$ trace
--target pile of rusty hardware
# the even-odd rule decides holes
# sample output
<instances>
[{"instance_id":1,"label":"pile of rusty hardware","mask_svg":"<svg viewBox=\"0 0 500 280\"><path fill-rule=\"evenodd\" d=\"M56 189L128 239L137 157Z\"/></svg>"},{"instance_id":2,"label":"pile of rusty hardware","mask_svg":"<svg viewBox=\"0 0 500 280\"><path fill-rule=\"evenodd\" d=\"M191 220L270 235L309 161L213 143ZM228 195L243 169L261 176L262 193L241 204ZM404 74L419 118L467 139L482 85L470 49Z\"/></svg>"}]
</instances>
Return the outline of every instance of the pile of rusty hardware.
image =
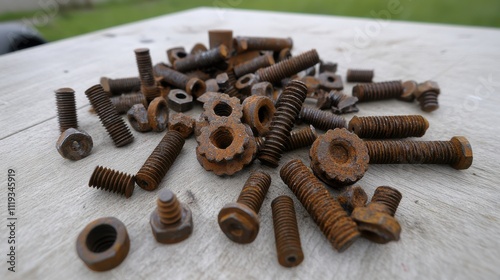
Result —
<instances>
[{"instance_id":1,"label":"pile of rusty hardware","mask_svg":"<svg viewBox=\"0 0 500 280\"><path fill-rule=\"evenodd\" d=\"M148 48L135 49L139 77L117 79L101 78L100 84L91 87L84 92L116 147L128 145L135 139L120 114L126 114L131 127L139 132L168 131L135 176L97 165L90 179L89 186L131 197L136 184L148 192L156 189L180 153L187 138L194 134L197 142L196 152L197 160L203 168L218 175L231 175L241 171L257 158L261 164L277 168L284 152L310 146L310 169L300 160L291 160L280 168L280 177L306 209L333 247L339 251L346 250L360 235L379 244L399 240L401 228L394 216L402 196L398 190L386 186L378 187L369 203L365 190L354 184L364 176L369 164L448 164L457 169L466 169L471 166L473 157L470 144L465 137L457 136L448 141L417 141L400 139L423 136L430 125L422 115L353 117L348 123L341 114L358 112L357 103L393 98L408 102L418 101L422 110L428 112L438 109L439 86L434 82L396 81L372 82L374 72L370 70L347 70L347 82L360 83L353 87L352 96L344 94L342 78L336 74L338 64L321 61L315 49L291 56L292 38L233 37L231 30L210 30L209 35L209 48L197 43L188 54L182 46L167 50L168 63L160 63L153 66ZM253 242L259 231L259 211L271 183L271 176L262 170L250 174L236 202L229 203L220 210L218 220L221 229L230 240L243 244ZM77 252L90 269L101 271L116 267L128 254L129 238L124 224L115 218L108 217L91 222L78 237ZM165 187L158 195L157 207L149 218L153 234L159 243L177 243L189 237L193 228L191 210ZM78 128L74 90L61 87L56 94L61 135L56 148L65 159L78 160L90 155L93 145L91 136ZM282 266L291 267L299 265L303 258L293 199L287 196L280 196L271 201L278 260ZM184 113L201 104L204 109L197 120ZM334 198L324 185L342 191ZM316 107L304 105L306 100L316 102ZM294 124L307 124L294 130ZM316 129L326 132L319 136ZM316 76L316 64L320 72Z\"/></svg>"}]
</instances>

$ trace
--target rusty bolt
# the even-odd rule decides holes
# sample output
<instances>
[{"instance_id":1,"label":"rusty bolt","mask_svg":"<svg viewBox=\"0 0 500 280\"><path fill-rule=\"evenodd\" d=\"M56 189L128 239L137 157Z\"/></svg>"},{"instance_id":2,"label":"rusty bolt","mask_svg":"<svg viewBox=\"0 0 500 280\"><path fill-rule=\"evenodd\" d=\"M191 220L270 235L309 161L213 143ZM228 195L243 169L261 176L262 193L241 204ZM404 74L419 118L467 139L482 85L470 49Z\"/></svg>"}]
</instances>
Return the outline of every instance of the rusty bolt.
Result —
<instances>
[{"instance_id":1,"label":"rusty bolt","mask_svg":"<svg viewBox=\"0 0 500 280\"><path fill-rule=\"evenodd\" d=\"M319 83L319 87L325 90L342 90L343 88L343 84L341 76L331 72L322 72L318 77Z\"/></svg>"},{"instance_id":2,"label":"rusty bolt","mask_svg":"<svg viewBox=\"0 0 500 280\"><path fill-rule=\"evenodd\" d=\"M279 83L283 79L289 77L318 63L319 61L319 57L317 51L314 49L306 52L275 64L268 67L257 70L256 74L260 81L267 81L273 83Z\"/></svg>"},{"instance_id":3,"label":"rusty bolt","mask_svg":"<svg viewBox=\"0 0 500 280\"><path fill-rule=\"evenodd\" d=\"M403 92L401 96L397 99L408 102L413 102L415 99L417 94L418 84L416 81L410 80L409 81L405 81L403 84Z\"/></svg>"},{"instance_id":4,"label":"rusty bolt","mask_svg":"<svg viewBox=\"0 0 500 280\"><path fill-rule=\"evenodd\" d=\"M176 60L184 58L187 56L187 53L184 47L174 47L167 50L167 57L169 61L172 65L174 64Z\"/></svg>"},{"instance_id":5,"label":"rusty bolt","mask_svg":"<svg viewBox=\"0 0 500 280\"><path fill-rule=\"evenodd\" d=\"M401 228L398 222L394 217L395 212L399 204L402 197L401 193L392 187L383 186L376 189L371 201L366 207L356 207L352 213L351 217L358 224L358 228L362 235L364 237L374 242L382 244L399 240L400 236Z\"/></svg>"},{"instance_id":6,"label":"rusty bolt","mask_svg":"<svg viewBox=\"0 0 500 280\"><path fill-rule=\"evenodd\" d=\"M253 242L257 236L259 231L259 219L258 214L271 183L271 176L263 171L256 171L251 173L249 177L245 183L236 203L230 203L225 205L220 211L218 215L218 222L221 229L228 238L233 241L242 244L247 244Z\"/></svg>"},{"instance_id":7,"label":"rusty bolt","mask_svg":"<svg viewBox=\"0 0 500 280\"><path fill-rule=\"evenodd\" d=\"M440 94L440 90L439 86L436 82L432 81L427 81L418 85L417 90L416 97L420 104L421 109L426 112L431 112L436 110L439 108L438 99L438 95Z\"/></svg>"},{"instance_id":8,"label":"rusty bolt","mask_svg":"<svg viewBox=\"0 0 500 280\"><path fill-rule=\"evenodd\" d=\"M349 69L348 68L346 77L347 81L353 83L353 82L364 83L371 83L374 75L374 71L372 70L351 69Z\"/></svg>"},{"instance_id":9,"label":"rusty bolt","mask_svg":"<svg viewBox=\"0 0 500 280\"><path fill-rule=\"evenodd\" d=\"M72 160L79 160L86 157L90 154L93 147L93 142L91 136L84 131L73 128L69 128L61 134L56 143L56 148L60 155L64 158Z\"/></svg>"},{"instance_id":10,"label":"rusty bolt","mask_svg":"<svg viewBox=\"0 0 500 280\"><path fill-rule=\"evenodd\" d=\"M112 217L104 217L93 221L86 226L78 236L76 244L76 248L79 258L85 263L89 269L96 271L106 271L112 269L120 264L125 259L128 254L130 246L130 240L125 226L119 219Z\"/></svg>"},{"instance_id":11,"label":"rusty bolt","mask_svg":"<svg viewBox=\"0 0 500 280\"><path fill-rule=\"evenodd\" d=\"M246 52L234 55L229 59L229 63L233 68L237 65L244 63L253 59L257 57L261 56L261 55L260 51L249 51L247 52Z\"/></svg>"},{"instance_id":12,"label":"rusty bolt","mask_svg":"<svg viewBox=\"0 0 500 280\"><path fill-rule=\"evenodd\" d=\"M223 61L228 57L229 53L228 49L225 45L221 45L216 48L211 49L205 52L203 52L193 55L186 56L185 58L179 59L173 63L174 67L177 71L184 72L191 70L199 69L213 65Z\"/></svg>"},{"instance_id":13,"label":"rusty bolt","mask_svg":"<svg viewBox=\"0 0 500 280\"><path fill-rule=\"evenodd\" d=\"M184 91L179 89L174 89L169 92L168 97L168 107L178 112L184 112L189 110L192 109L193 105L193 97Z\"/></svg>"},{"instance_id":14,"label":"rusty bolt","mask_svg":"<svg viewBox=\"0 0 500 280\"><path fill-rule=\"evenodd\" d=\"M185 140L179 132L175 131L168 131L145 162L136 175L136 181L139 186L145 190L150 191L155 190L174 162L180 153L185 142Z\"/></svg>"},{"instance_id":15,"label":"rusty bolt","mask_svg":"<svg viewBox=\"0 0 500 280\"><path fill-rule=\"evenodd\" d=\"M403 86L402 81L389 81L387 82L383 82L363 84L359 84L353 87L352 94L353 96L358 98L358 102L374 101L387 99L398 98L403 94Z\"/></svg>"},{"instance_id":16,"label":"rusty bolt","mask_svg":"<svg viewBox=\"0 0 500 280\"><path fill-rule=\"evenodd\" d=\"M310 149L311 168L316 176L330 186L335 188L339 188L344 186L353 184L362 178L368 167L369 158L367 149L363 141L356 135L350 132L346 128L327 131L324 135L319 136Z\"/></svg>"},{"instance_id":17,"label":"rusty bolt","mask_svg":"<svg viewBox=\"0 0 500 280\"><path fill-rule=\"evenodd\" d=\"M292 130L290 133L290 137L285 148L286 151L290 151L305 147L307 147L311 146L318 137L315 128L311 125L300 129Z\"/></svg>"},{"instance_id":18,"label":"rusty bolt","mask_svg":"<svg viewBox=\"0 0 500 280\"><path fill-rule=\"evenodd\" d=\"M220 45L224 45L229 48L228 49L229 53L231 53L233 42L233 31L231 30L208 30L209 42L209 49L213 49L220 46Z\"/></svg>"},{"instance_id":19,"label":"rusty bolt","mask_svg":"<svg viewBox=\"0 0 500 280\"><path fill-rule=\"evenodd\" d=\"M104 91L113 95L120 95L125 93L136 92L140 91L141 82L138 77L134 77L114 79L109 78L105 77L101 77L100 82L101 86L103 87Z\"/></svg>"},{"instance_id":20,"label":"rusty bolt","mask_svg":"<svg viewBox=\"0 0 500 280\"><path fill-rule=\"evenodd\" d=\"M172 244L180 242L188 238L191 234L193 230L192 212L188 206L180 203L174 193L166 188L163 188L158 195L157 204L157 208L152 213L150 217L150 225L154 236L157 242L165 244Z\"/></svg>"},{"instance_id":21,"label":"rusty bolt","mask_svg":"<svg viewBox=\"0 0 500 280\"><path fill-rule=\"evenodd\" d=\"M58 111L58 115L59 129L62 134L65 131L70 128L78 128L77 114L76 110L75 91L70 88L61 88L55 91L57 111Z\"/></svg>"},{"instance_id":22,"label":"rusty bolt","mask_svg":"<svg viewBox=\"0 0 500 280\"><path fill-rule=\"evenodd\" d=\"M169 112L168 110L167 101L162 97L157 97L149 104L148 109L148 121L153 131L160 132L164 131L168 124L168 116Z\"/></svg>"},{"instance_id":23,"label":"rusty bolt","mask_svg":"<svg viewBox=\"0 0 500 280\"><path fill-rule=\"evenodd\" d=\"M143 104L134 104L127 113L127 116L129 121L131 125L136 131L143 132L147 132L152 130L151 126L149 125L148 114L147 110L144 106Z\"/></svg>"},{"instance_id":24,"label":"rusty bolt","mask_svg":"<svg viewBox=\"0 0 500 280\"><path fill-rule=\"evenodd\" d=\"M408 140L400 141L395 140L375 141L365 141L369 154L370 164L449 164L454 168L458 170L469 168L472 164L473 160L473 154L471 146L468 140L462 136L455 136L449 141L412 141Z\"/></svg>"},{"instance_id":25,"label":"rusty bolt","mask_svg":"<svg viewBox=\"0 0 500 280\"><path fill-rule=\"evenodd\" d=\"M290 38L277 38L255 37L236 37L234 40L234 46L238 53L246 51L257 50L266 50L279 51L286 48L292 49L293 45L293 40Z\"/></svg>"},{"instance_id":26,"label":"rusty bolt","mask_svg":"<svg viewBox=\"0 0 500 280\"><path fill-rule=\"evenodd\" d=\"M274 199L271 203L276 246L278 258L278 262L285 267L294 267L299 265L303 261L304 257L302 250L294 205L292 198L288 196L282 195Z\"/></svg>"},{"instance_id":27,"label":"rusty bolt","mask_svg":"<svg viewBox=\"0 0 500 280\"><path fill-rule=\"evenodd\" d=\"M205 45L201 43L198 43L194 45L190 52L191 55L195 55L199 53L204 52L208 50L206 46Z\"/></svg>"},{"instance_id":28,"label":"rusty bolt","mask_svg":"<svg viewBox=\"0 0 500 280\"><path fill-rule=\"evenodd\" d=\"M368 199L366 192L359 186L348 186L337 198L337 200L347 213L350 215L355 208L361 207L365 207Z\"/></svg>"},{"instance_id":29,"label":"rusty bolt","mask_svg":"<svg viewBox=\"0 0 500 280\"><path fill-rule=\"evenodd\" d=\"M119 114L123 114L128 112L128 111L133 105L138 104L142 104L147 107L147 102L145 96L141 93L130 93L128 94L124 94L120 96L114 96L110 98L111 102L116 109Z\"/></svg>"},{"instance_id":30,"label":"rusty bolt","mask_svg":"<svg viewBox=\"0 0 500 280\"><path fill-rule=\"evenodd\" d=\"M149 49L145 48L140 48L134 50L140 78L141 82L141 91L145 96L147 101L150 102L155 98L161 95L159 88L157 87L153 71L153 67L150 54Z\"/></svg>"},{"instance_id":31,"label":"rusty bolt","mask_svg":"<svg viewBox=\"0 0 500 280\"><path fill-rule=\"evenodd\" d=\"M428 122L422 115L402 115L398 116L376 116L362 117L354 116L349 123L349 130L355 133L361 138L380 139L397 138L418 137L422 137L425 133L429 126Z\"/></svg>"},{"instance_id":32,"label":"rusty bolt","mask_svg":"<svg viewBox=\"0 0 500 280\"><path fill-rule=\"evenodd\" d=\"M265 68L267 67L275 64L275 62L272 56L270 55L262 55L264 56L259 56L253 59L243 63L235 66L233 70L236 76L239 77L250 73L254 73L256 71L261 68Z\"/></svg>"},{"instance_id":33,"label":"rusty bolt","mask_svg":"<svg viewBox=\"0 0 500 280\"><path fill-rule=\"evenodd\" d=\"M177 113L170 116L168 124L168 129L170 130L174 130L178 131L182 135L184 139L186 139L190 137L194 130L195 122L195 120L191 117L181 113Z\"/></svg>"},{"instance_id":34,"label":"rusty bolt","mask_svg":"<svg viewBox=\"0 0 500 280\"><path fill-rule=\"evenodd\" d=\"M119 147L124 146L132 142L133 142L134 138L128 127L121 117L118 114L116 110L113 106L108 96L104 91L100 85L95 85L85 91L85 93L91 104L99 117L101 122L114 142L115 146Z\"/></svg>"},{"instance_id":35,"label":"rusty bolt","mask_svg":"<svg viewBox=\"0 0 500 280\"><path fill-rule=\"evenodd\" d=\"M225 72L218 74L215 79L220 90L225 91L230 87L229 75Z\"/></svg>"},{"instance_id":36,"label":"rusty bolt","mask_svg":"<svg viewBox=\"0 0 500 280\"><path fill-rule=\"evenodd\" d=\"M283 181L295 195L305 208L319 227L325 236L335 249L341 252L347 249L358 238L360 234L357 229L356 224L346 213L336 199L334 199L323 185L312 173L302 161L296 159L290 161L281 168L280 175Z\"/></svg>"},{"instance_id":37,"label":"rusty bolt","mask_svg":"<svg viewBox=\"0 0 500 280\"><path fill-rule=\"evenodd\" d=\"M293 127L295 118L298 116L307 93L307 88L305 84L297 80L294 80L286 87L281 95L280 99L276 106L276 111L273 117L263 146L259 153L258 158L262 163L273 167L277 167L280 159L285 148L286 144L289 140L290 132Z\"/></svg>"},{"instance_id":38,"label":"rusty bolt","mask_svg":"<svg viewBox=\"0 0 500 280\"><path fill-rule=\"evenodd\" d=\"M319 66L319 72L320 74L326 72L336 73L337 71L338 65L337 63L329 62L325 62L321 60Z\"/></svg>"},{"instance_id":39,"label":"rusty bolt","mask_svg":"<svg viewBox=\"0 0 500 280\"><path fill-rule=\"evenodd\" d=\"M97 166L92 174L88 184L90 188L91 187L123 195L128 199L133 193L135 185L135 180L134 176L107 168L99 166Z\"/></svg>"},{"instance_id":40,"label":"rusty bolt","mask_svg":"<svg viewBox=\"0 0 500 280\"><path fill-rule=\"evenodd\" d=\"M253 95L245 99L243 103L243 122L247 123L252 129L255 135L259 135L263 136L269 131L269 127L272 118L276 110L274 105L272 101L269 97Z\"/></svg>"},{"instance_id":41,"label":"rusty bolt","mask_svg":"<svg viewBox=\"0 0 500 280\"><path fill-rule=\"evenodd\" d=\"M299 114L299 119L304 122L312 125L316 128L326 131L331 129L348 127L345 118L331 113L331 112L322 111L318 109L304 106L301 110Z\"/></svg>"},{"instance_id":42,"label":"rusty bolt","mask_svg":"<svg viewBox=\"0 0 500 280\"><path fill-rule=\"evenodd\" d=\"M251 89L251 95L262 96L266 96L271 98L273 94L274 90L274 89L271 83L267 82L261 82L253 85Z\"/></svg>"},{"instance_id":43,"label":"rusty bolt","mask_svg":"<svg viewBox=\"0 0 500 280\"><path fill-rule=\"evenodd\" d=\"M252 86L259 82L254 74L250 73L240 77L237 81L234 86L241 94L245 96L249 96L251 94L251 90Z\"/></svg>"},{"instance_id":44,"label":"rusty bolt","mask_svg":"<svg viewBox=\"0 0 500 280\"><path fill-rule=\"evenodd\" d=\"M198 97L206 91L206 87L205 83L201 80L197 78L190 78L186 75L170 68L165 65L160 63L160 64L155 65L154 69L156 76L161 76L166 83L175 87L185 90L189 94L193 96Z\"/></svg>"}]
</instances>

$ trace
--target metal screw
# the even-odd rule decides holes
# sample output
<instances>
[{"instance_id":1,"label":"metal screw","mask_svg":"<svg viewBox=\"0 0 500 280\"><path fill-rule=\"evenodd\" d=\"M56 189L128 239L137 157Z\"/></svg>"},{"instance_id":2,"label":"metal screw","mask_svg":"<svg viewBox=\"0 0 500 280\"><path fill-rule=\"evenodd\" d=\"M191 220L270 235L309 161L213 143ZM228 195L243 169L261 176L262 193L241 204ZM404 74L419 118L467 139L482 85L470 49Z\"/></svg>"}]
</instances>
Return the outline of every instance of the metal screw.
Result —
<instances>
[{"instance_id":1,"label":"metal screw","mask_svg":"<svg viewBox=\"0 0 500 280\"><path fill-rule=\"evenodd\" d=\"M370 83L371 83L374 75L374 71L372 70L349 69L348 69L347 72L347 78L346 76L347 82L349 82Z\"/></svg>"},{"instance_id":2,"label":"metal screw","mask_svg":"<svg viewBox=\"0 0 500 280\"><path fill-rule=\"evenodd\" d=\"M143 104L146 108L147 106L147 102L145 96L141 93L129 93L131 94L126 94L119 96L114 96L110 98L111 102L116 109L119 114L123 114L128 112L128 111L133 105L138 104Z\"/></svg>"},{"instance_id":3,"label":"metal screw","mask_svg":"<svg viewBox=\"0 0 500 280\"><path fill-rule=\"evenodd\" d=\"M352 95L358 98L358 102L362 102L379 100L395 98L399 98L403 93L403 86L401 81L390 81L388 82L384 82L363 84L359 84L353 87Z\"/></svg>"},{"instance_id":4,"label":"metal screw","mask_svg":"<svg viewBox=\"0 0 500 280\"><path fill-rule=\"evenodd\" d=\"M76 110L75 91L70 88L61 88L55 91L57 111L58 111L58 115L59 129L61 133L65 131L70 128L78 128L77 114Z\"/></svg>"},{"instance_id":5,"label":"metal screw","mask_svg":"<svg viewBox=\"0 0 500 280\"><path fill-rule=\"evenodd\" d=\"M347 127L347 123L344 117L333 114L330 112L323 111L315 108L303 107L299 115L299 119L304 122L312 125L316 128L326 131L332 129L339 128L343 128Z\"/></svg>"},{"instance_id":6,"label":"metal screw","mask_svg":"<svg viewBox=\"0 0 500 280\"><path fill-rule=\"evenodd\" d=\"M197 53L199 54L190 55L182 59L179 59L174 62L174 69L181 72L186 72L186 71L198 69L214 65L225 60L229 56L229 50L225 45L221 45L216 48L211 49L205 52Z\"/></svg>"},{"instance_id":7,"label":"metal screw","mask_svg":"<svg viewBox=\"0 0 500 280\"><path fill-rule=\"evenodd\" d=\"M254 171L250 176L245 183L236 203L230 203L225 205L218 214L218 222L221 229L228 238L235 242L243 244L247 244L254 241L259 231L259 220L258 213L262 205L263 201L271 183L271 176L263 171Z\"/></svg>"},{"instance_id":8,"label":"metal screw","mask_svg":"<svg viewBox=\"0 0 500 280\"><path fill-rule=\"evenodd\" d=\"M290 38L279 38L257 37L236 37L234 40L235 47L237 52L241 52L255 50L268 50L279 51L286 48L292 49L293 45L293 40Z\"/></svg>"},{"instance_id":9,"label":"metal screw","mask_svg":"<svg viewBox=\"0 0 500 280\"><path fill-rule=\"evenodd\" d=\"M154 66L154 71L157 76L161 76L167 83L178 88L183 89L189 94L198 97L206 91L206 87L205 83L201 80L197 78L190 78L186 75L182 73L172 69L168 67L165 64L161 63Z\"/></svg>"},{"instance_id":10,"label":"metal screw","mask_svg":"<svg viewBox=\"0 0 500 280\"><path fill-rule=\"evenodd\" d=\"M85 93L91 104L99 117L101 122L114 142L115 146L119 147L124 146L132 142L133 142L134 138L127 125L119 115L111 102L109 97L104 91L101 85L95 85L85 91Z\"/></svg>"},{"instance_id":11,"label":"metal screw","mask_svg":"<svg viewBox=\"0 0 500 280\"><path fill-rule=\"evenodd\" d=\"M283 195L274 199L271 204L275 237L278 259L280 264L285 267L294 267L298 265L303 261L304 257L302 250L294 205L292 198L288 196Z\"/></svg>"},{"instance_id":12,"label":"metal screw","mask_svg":"<svg viewBox=\"0 0 500 280\"><path fill-rule=\"evenodd\" d=\"M257 70L256 74L260 81L267 81L273 83L278 83L283 79L293 75L301 71L313 66L319 62L319 56L316 50L312 48L312 50L306 52L275 64L265 68Z\"/></svg>"},{"instance_id":13,"label":"metal screw","mask_svg":"<svg viewBox=\"0 0 500 280\"><path fill-rule=\"evenodd\" d=\"M145 48L140 48L134 50L140 78L141 82L141 91L145 96L148 102L150 102L155 98L160 96L161 94L159 89L156 85L156 83L153 71L153 67L150 54L149 49Z\"/></svg>"},{"instance_id":14,"label":"metal screw","mask_svg":"<svg viewBox=\"0 0 500 280\"><path fill-rule=\"evenodd\" d=\"M318 137L318 135L316 132L315 128L311 125L308 126L300 129L292 130L290 133L290 137L285 148L286 151L290 151L305 147L311 146Z\"/></svg>"},{"instance_id":15,"label":"metal screw","mask_svg":"<svg viewBox=\"0 0 500 280\"><path fill-rule=\"evenodd\" d=\"M288 141L295 119L299 113L307 94L307 88L305 84L297 80L294 80L286 87L281 95L280 99L276 106L276 111L273 117L263 146L259 153L258 158L262 163L273 167L278 167L279 161Z\"/></svg>"},{"instance_id":16,"label":"metal screw","mask_svg":"<svg viewBox=\"0 0 500 280\"><path fill-rule=\"evenodd\" d=\"M390 140L386 141L364 141L369 151L369 164L403 164L407 163L412 164L449 164L454 168L459 170L469 168L472 164L473 158L473 154L471 146L468 140L462 136L455 136L449 141L411 141L407 140L403 141Z\"/></svg>"},{"instance_id":17,"label":"metal screw","mask_svg":"<svg viewBox=\"0 0 500 280\"><path fill-rule=\"evenodd\" d=\"M267 67L275 64L275 62L272 56L270 55L262 55L264 56L259 56L253 59L241 64L234 66L234 72L237 77L240 77L246 74L253 73L259 69L261 68L265 68Z\"/></svg>"},{"instance_id":18,"label":"metal screw","mask_svg":"<svg viewBox=\"0 0 500 280\"><path fill-rule=\"evenodd\" d=\"M429 126L428 122L422 115L403 115L399 116L376 116L362 117L354 116L349 123L349 130L355 133L361 138L380 139L397 138L418 137L422 137L425 133Z\"/></svg>"},{"instance_id":19,"label":"metal screw","mask_svg":"<svg viewBox=\"0 0 500 280\"><path fill-rule=\"evenodd\" d=\"M105 77L100 78L100 83L104 90L112 95L120 95L124 93L136 92L140 91L141 82L138 77L134 77L114 79L109 78Z\"/></svg>"},{"instance_id":20,"label":"metal screw","mask_svg":"<svg viewBox=\"0 0 500 280\"><path fill-rule=\"evenodd\" d=\"M148 191L155 190L180 153L185 141L181 134L176 131L168 131L145 162L136 175L136 183L142 188Z\"/></svg>"},{"instance_id":21,"label":"metal screw","mask_svg":"<svg viewBox=\"0 0 500 280\"><path fill-rule=\"evenodd\" d=\"M133 194L134 186L135 188L134 176L111 169L100 166L97 166L92 174L88 184L90 188L91 187L123 195L128 198Z\"/></svg>"},{"instance_id":22,"label":"metal screw","mask_svg":"<svg viewBox=\"0 0 500 280\"><path fill-rule=\"evenodd\" d=\"M357 229L356 223L348 216L336 199L334 199L323 185L312 173L302 161L296 159L290 161L281 168L280 173L281 178L288 186L296 196L311 216L333 247L340 252L345 250L358 238L360 234Z\"/></svg>"},{"instance_id":23,"label":"metal screw","mask_svg":"<svg viewBox=\"0 0 500 280\"><path fill-rule=\"evenodd\" d=\"M416 97L420 104L422 110L426 112L431 112L439 108L438 99L438 95L440 94L440 90L439 86L436 82L432 81L426 81L426 82L419 84L417 88Z\"/></svg>"}]
</instances>

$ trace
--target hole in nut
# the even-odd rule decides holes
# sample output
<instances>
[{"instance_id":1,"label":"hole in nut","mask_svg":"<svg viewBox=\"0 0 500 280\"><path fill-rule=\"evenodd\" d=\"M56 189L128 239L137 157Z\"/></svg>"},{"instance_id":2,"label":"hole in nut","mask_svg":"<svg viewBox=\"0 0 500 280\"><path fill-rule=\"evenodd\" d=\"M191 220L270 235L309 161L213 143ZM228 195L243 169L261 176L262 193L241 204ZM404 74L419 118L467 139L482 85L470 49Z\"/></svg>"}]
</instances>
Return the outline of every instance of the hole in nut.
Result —
<instances>
[{"instance_id":1,"label":"hole in nut","mask_svg":"<svg viewBox=\"0 0 500 280\"><path fill-rule=\"evenodd\" d=\"M112 247L116 240L117 236L117 232L113 226L107 224L103 224L96 227L90 231L87 237L86 241L86 245L89 250L95 253L103 252Z\"/></svg>"},{"instance_id":2,"label":"hole in nut","mask_svg":"<svg viewBox=\"0 0 500 280\"><path fill-rule=\"evenodd\" d=\"M214 111L217 116L230 116L232 112L232 109L230 105L226 103L222 102L219 102L213 109Z\"/></svg>"},{"instance_id":3,"label":"hole in nut","mask_svg":"<svg viewBox=\"0 0 500 280\"><path fill-rule=\"evenodd\" d=\"M327 79L328 82L333 83L335 80L336 79L332 76L328 76Z\"/></svg>"},{"instance_id":4,"label":"hole in nut","mask_svg":"<svg viewBox=\"0 0 500 280\"><path fill-rule=\"evenodd\" d=\"M247 76L248 77L245 77L242 79L240 81L241 84L245 84L249 82L250 80L251 79Z\"/></svg>"},{"instance_id":5,"label":"hole in nut","mask_svg":"<svg viewBox=\"0 0 500 280\"><path fill-rule=\"evenodd\" d=\"M266 126L271 119L271 116L270 111L268 106L261 106L258 111L258 115L259 121L262 125Z\"/></svg>"},{"instance_id":6,"label":"hole in nut","mask_svg":"<svg viewBox=\"0 0 500 280\"><path fill-rule=\"evenodd\" d=\"M224 127L221 127L216 130L210 135L210 140L213 145L220 149L225 149L231 145L234 139L232 133L228 128Z\"/></svg>"},{"instance_id":7,"label":"hole in nut","mask_svg":"<svg viewBox=\"0 0 500 280\"><path fill-rule=\"evenodd\" d=\"M71 146L74 151L78 151L81 147L80 142L79 142L75 140L76 141L72 141L72 146Z\"/></svg>"},{"instance_id":8,"label":"hole in nut","mask_svg":"<svg viewBox=\"0 0 500 280\"><path fill-rule=\"evenodd\" d=\"M345 163L349 160L349 147L346 147L346 143L339 142L337 141L332 141L330 145L330 154L334 161L334 162L342 164Z\"/></svg>"},{"instance_id":9,"label":"hole in nut","mask_svg":"<svg viewBox=\"0 0 500 280\"><path fill-rule=\"evenodd\" d=\"M182 51L180 51L176 53L176 56L179 58L185 58L187 55L187 53Z\"/></svg>"},{"instance_id":10,"label":"hole in nut","mask_svg":"<svg viewBox=\"0 0 500 280\"><path fill-rule=\"evenodd\" d=\"M176 93L175 96L176 98L181 99L185 99L188 97L183 93Z\"/></svg>"}]
</instances>

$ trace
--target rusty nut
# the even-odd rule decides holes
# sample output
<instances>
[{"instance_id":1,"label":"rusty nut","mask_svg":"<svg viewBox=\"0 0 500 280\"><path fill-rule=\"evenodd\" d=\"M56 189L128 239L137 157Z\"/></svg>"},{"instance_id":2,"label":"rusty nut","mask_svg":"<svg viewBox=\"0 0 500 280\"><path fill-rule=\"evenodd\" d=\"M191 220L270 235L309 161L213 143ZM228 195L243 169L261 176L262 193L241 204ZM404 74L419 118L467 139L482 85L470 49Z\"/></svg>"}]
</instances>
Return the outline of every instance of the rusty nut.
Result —
<instances>
[{"instance_id":1,"label":"rusty nut","mask_svg":"<svg viewBox=\"0 0 500 280\"><path fill-rule=\"evenodd\" d=\"M457 162L453 164L452 163L452 167L458 170L467 169L472 165L473 159L473 154L470 142L464 137L462 136L456 136L449 140L453 143L459 154L459 158Z\"/></svg>"},{"instance_id":2,"label":"rusty nut","mask_svg":"<svg viewBox=\"0 0 500 280\"><path fill-rule=\"evenodd\" d=\"M253 95L247 98L246 98L242 105L243 105L243 122L249 125L255 135L261 136L265 136L269 130L269 126L276 110L274 105L271 99L266 96L261 96Z\"/></svg>"},{"instance_id":3,"label":"rusty nut","mask_svg":"<svg viewBox=\"0 0 500 280\"><path fill-rule=\"evenodd\" d=\"M193 97L185 92L184 90L176 89L171 89L168 95L168 107L173 110L179 112L184 112L189 110L192 109L193 105Z\"/></svg>"},{"instance_id":4,"label":"rusty nut","mask_svg":"<svg viewBox=\"0 0 500 280\"><path fill-rule=\"evenodd\" d=\"M128 254L130 246L130 240L125 225L119 220L113 217L106 217L95 220L88 224L78 236L76 244L76 248L79 258L85 263L89 269L96 271L107 271L117 266L125 259Z\"/></svg>"},{"instance_id":5,"label":"rusty nut","mask_svg":"<svg viewBox=\"0 0 500 280\"><path fill-rule=\"evenodd\" d=\"M242 94L247 96L251 94L251 90L253 85L255 85L258 81L258 80L255 74L251 73L244 75L238 79L235 85L235 88Z\"/></svg>"},{"instance_id":6,"label":"rusty nut","mask_svg":"<svg viewBox=\"0 0 500 280\"><path fill-rule=\"evenodd\" d=\"M195 126L195 120L191 117L181 113L178 113L171 115L169 120L168 127L169 130L175 130L181 133L182 137L186 139L192 134Z\"/></svg>"},{"instance_id":7,"label":"rusty nut","mask_svg":"<svg viewBox=\"0 0 500 280\"><path fill-rule=\"evenodd\" d=\"M153 131L160 132L165 130L168 124L168 115L169 113L167 105L167 101L162 97L157 97L149 104L148 109L148 121Z\"/></svg>"},{"instance_id":8,"label":"rusty nut","mask_svg":"<svg viewBox=\"0 0 500 280\"><path fill-rule=\"evenodd\" d=\"M93 141L91 136L84 131L73 128L69 128L62 133L58 139L56 144L56 148L60 155L64 158L72 160L79 160L86 157L90 154L93 147Z\"/></svg>"},{"instance_id":9,"label":"rusty nut","mask_svg":"<svg viewBox=\"0 0 500 280\"><path fill-rule=\"evenodd\" d=\"M171 244L180 242L186 239L191 235L193 228L192 214L191 210L187 207L181 204L181 219L176 223L170 225L162 223L158 214L157 210L153 211L150 217L150 225L154 236L157 242L165 244Z\"/></svg>"},{"instance_id":10,"label":"rusty nut","mask_svg":"<svg viewBox=\"0 0 500 280\"><path fill-rule=\"evenodd\" d=\"M143 104L136 104L131 107L127 113L127 117L132 127L137 131L142 132L147 132L152 130L151 126L149 125L147 108L145 108Z\"/></svg>"},{"instance_id":11,"label":"rusty nut","mask_svg":"<svg viewBox=\"0 0 500 280\"><path fill-rule=\"evenodd\" d=\"M187 53L184 47L175 47L167 50L167 55L169 62L173 65L176 60L184 58L187 56Z\"/></svg>"},{"instance_id":12,"label":"rusty nut","mask_svg":"<svg viewBox=\"0 0 500 280\"><path fill-rule=\"evenodd\" d=\"M343 84L342 79L340 75L337 75L332 72L322 72L318 77L319 82L320 84L320 88L321 88L325 90L342 90L343 88Z\"/></svg>"}]
</instances>

